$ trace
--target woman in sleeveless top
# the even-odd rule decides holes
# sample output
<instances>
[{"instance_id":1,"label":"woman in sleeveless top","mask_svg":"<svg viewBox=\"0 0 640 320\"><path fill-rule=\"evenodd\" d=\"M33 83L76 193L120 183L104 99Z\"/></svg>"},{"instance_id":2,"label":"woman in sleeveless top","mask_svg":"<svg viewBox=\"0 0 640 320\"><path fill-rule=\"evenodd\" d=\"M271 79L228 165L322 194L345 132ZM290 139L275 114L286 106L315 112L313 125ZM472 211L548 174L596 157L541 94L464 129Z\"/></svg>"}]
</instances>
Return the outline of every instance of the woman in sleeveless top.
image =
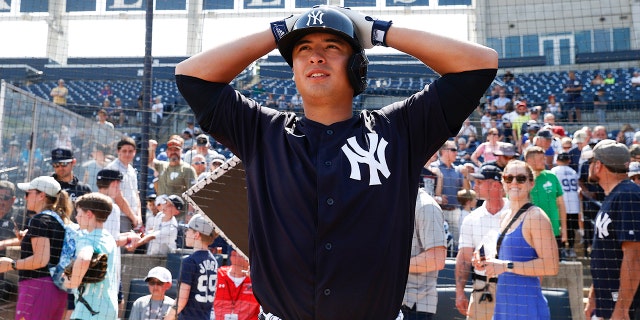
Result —
<instances>
[{"instance_id":1,"label":"woman in sleeveless top","mask_svg":"<svg viewBox=\"0 0 640 320\"><path fill-rule=\"evenodd\" d=\"M482 164L487 162L496 160L498 158L494 154L495 151L498 151L501 143L500 140L501 139L499 131L497 128L492 128L488 130L487 137L487 141L482 143L474 152L471 156L471 161L475 163L477 166L481 166ZM482 162L479 161L479 157L483 158Z\"/></svg>"},{"instance_id":2,"label":"woman in sleeveless top","mask_svg":"<svg viewBox=\"0 0 640 320\"><path fill-rule=\"evenodd\" d=\"M522 213L506 231L498 252L499 259L488 259L484 264L488 275L498 276L498 282L496 292L496 305L494 315L494 320L507 319L550 319L550 313L547 302L542 293L541 284L541 276L557 275L559 267L558 249L549 219L542 209L532 205ZM534 184L534 177L531 168L522 161L514 160L506 166L503 175L503 185L510 200L511 212L503 217L501 224L501 232L505 229L522 206L530 202L529 193ZM477 258L475 264L482 266L482 262Z\"/></svg>"}]
</instances>

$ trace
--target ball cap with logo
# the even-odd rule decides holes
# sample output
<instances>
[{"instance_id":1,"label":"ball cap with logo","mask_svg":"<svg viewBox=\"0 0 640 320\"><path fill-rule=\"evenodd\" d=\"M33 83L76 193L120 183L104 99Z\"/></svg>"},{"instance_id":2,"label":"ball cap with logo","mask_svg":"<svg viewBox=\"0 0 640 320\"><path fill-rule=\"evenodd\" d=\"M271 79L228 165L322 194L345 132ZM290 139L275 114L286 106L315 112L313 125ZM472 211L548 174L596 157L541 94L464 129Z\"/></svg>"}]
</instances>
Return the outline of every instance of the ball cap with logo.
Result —
<instances>
[{"instance_id":1,"label":"ball cap with logo","mask_svg":"<svg viewBox=\"0 0 640 320\"><path fill-rule=\"evenodd\" d=\"M49 196L56 197L61 190L61 186L53 177L49 176L41 176L34 179L28 183L17 183L18 188L26 192L30 190L37 190L43 192Z\"/></svg>"},{"instance_id":2,"label":"ball cap with logo","mask_svg":"<svg viewBox=\"0 0 640 320\"><path fill-rule=\"evenodd\" d=\"M169 195L167 198L167 200L171 202L176 208L178 210L182 210L184 207L184 200L180 197L176 195Z\"/></svg>"},{"instance_id":3,"label":"ball cap with logo","mask_svg":"<svg viewBox=\"0 0 640 320\"><path fill-rule=\"evenodd\" d=\"M606 139L597 143L593 149L593 155L594 159L603 163L611 172L618 173L627 173L629 169L630 159L630 155L629 150L626 145L622 144L610 139Z\"/></svg>"},{"instance_id":4,"label":"ball cap with logo","mask_svg":"<svg viewBox=\"0 0 640 320\"><path fill-rule=\"evenodd\" d=\"M189 220L188 227L188 228L192 229L206 235L211 235L214 229L214 226L212 222L206 217L200 214L196 214Z\"/></svg>"},{"instance_id":5,"label":"ball cap with logo","mask_svg":"<svg viewBox=\"0 0 640 320\"><path fill-rule=\"evenodd\" d=\"M196 144L199 146L206 146L209 144L209 140L208 136L204 134L201 134L196 137Z\"/></svg>"},{"instance_id":6,"label":"ball cap with logo","mask_svg":"<svg viewBox=\"0 0 640 320\"><path fill-rule=\"evenodd\" d=\"M470 175L477 180L491 180L500 181L502 178L502 171L499 167L492 165L485 165L480 168L480 172L475 173L471 173Z\"/></svg>"},{"instance_id":7,"label":"ball cap with logo","mask_svg":"<svg viewBox=\"0 0 640 320\"><path fill-rule=\"evenodd\" d=\"M120 181L124 180L123 179L123 175L120 171L116 170L108 169L103 169L98 172L96 178L98 180Z\"/></svg>"},{"instance_id":8,"label":"ball cap with logo","mask_svg":"<svg viewBox=\"0 0 640 320\"><path fill-rule=\"evenodd\" d=\"M69 149L61 148L57 148L51 151L51 162L54 163L65 163L72 162L74 158L73 152Z\"/></svg>"},{"instance_id":9,"label":"ball cap with logo","mask_svg":"<svg viewBox=\"0 0 640 320\"><path fill-rule=\"evenodd\" d=\"M172 276L171 272L167 269L163 267L159 266L158 266L149 270L148 274L143 281L148 282L151 278L155 278L164 283L167 283L172 282Z\"/></svg>"},{"instance_id":10,"label":"ball cap with logo","mask_svg":"<svg viewBox=\"0 0 640 320\"><path fill-rule=\"evenodd\" d=\"M570 161L571 159L571 155L568 153L564 152L557 154L557 160L564 161Z\"/></svg>"}]
</instances>

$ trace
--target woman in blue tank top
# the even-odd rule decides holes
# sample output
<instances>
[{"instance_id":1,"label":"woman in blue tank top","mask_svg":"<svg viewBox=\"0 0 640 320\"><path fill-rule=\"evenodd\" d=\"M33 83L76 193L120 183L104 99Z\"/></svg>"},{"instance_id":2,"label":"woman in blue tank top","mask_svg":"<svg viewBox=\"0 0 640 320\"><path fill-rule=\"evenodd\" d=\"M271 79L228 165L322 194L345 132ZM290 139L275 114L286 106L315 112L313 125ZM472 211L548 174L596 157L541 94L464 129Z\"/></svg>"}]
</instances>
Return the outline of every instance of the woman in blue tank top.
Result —
<instances>
[{"instance_id":1,"label":"woman in blue tank top","mask_svg":"<svg viewBox=\"0 0 640 320\"><path fill-rule=\"evenodd\" d=\"M521 208L530 202L529 192L534 187L534 176L530 167L522 161L514 160L506 166L503 175L503 185L510 201L511 212L503 217L501 224L501 232L507 228L498 249L498 259L489 259L485 262L475 258L475 265L481 268L485 266L488 276L498 276L498 282L496 292L496 305L493 319L550 319L550 313L547 302L542 293L540 277L558 274L559 260L557 246L550 221L544 211L535 206L530 206L517 215Z\"/></svg>"}]
</instances>

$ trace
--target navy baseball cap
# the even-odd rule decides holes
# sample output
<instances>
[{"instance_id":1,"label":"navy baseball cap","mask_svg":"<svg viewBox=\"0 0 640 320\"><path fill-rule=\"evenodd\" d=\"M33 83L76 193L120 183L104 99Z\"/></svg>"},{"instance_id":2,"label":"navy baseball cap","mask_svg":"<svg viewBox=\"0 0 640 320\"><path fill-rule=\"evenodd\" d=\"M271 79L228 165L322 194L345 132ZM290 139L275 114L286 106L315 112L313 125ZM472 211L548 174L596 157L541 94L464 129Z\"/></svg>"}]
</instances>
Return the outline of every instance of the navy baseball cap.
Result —
<instances>
[{"instance_id":1,"label":"navy baseball cap","mask_svg":"<svg viewBox=\"0 0 640 320\"><path fill-rule=\"evenodd\" d=\"M176 195L169 195L167 199L177 208L175 209L182 210L184 207L184 200L180 197Z\"/></svg>"},{"instance_id":2,"label":"navy baseball cap","mask_svg":"<svg viewBox=\"0 0 640 320\"><path fill-rule=\"evenodd\" d=\"M471 176L477 180L491 180L500 181L502 178L502 171L499 167L492 165L485 165L480 168L480 172L476 173L471 173Z\"/></svg>"},{"instance_id":3,"label":"navy baseball cap","mask_svg":"<svg viewBox=\"0 0 640 320\"><path fill-rule=\"evenodd\" d=\"M108 169L103 169L98 172L96 178L98 180L122 181L123 179L123 175L120 171L116 170Z\"/></svg>"},{"instance_id":4,"label":"navy baseball cap","mask_svg":"<svg viewBox=\"0 0 640 320\"><path fill-rule=\"evenodd\" d=\"M548 140L552 140L553 139L553 135L551 131L546 129L545 129L538 131L536 135L537 136Z\"/></svg>"},{"instance_id":5,"label":"navy baseball cap","mask_svg":"<svg viewBox=\"0 0 640 320\"><path fill-rule=\"evenodd\" d=\"M567 161L571 160L571 155L568 153L564 152L557 154L557 160L563 161Z\"/></svg>"},{"instance_id":6,"label":"navy baseball cap","mask_svg":"<svg viewBox=\"0 0 640 320\"><path fill-rule=\"evenodd\" d=\"M51 151L51 162L54 163L65 163L72 162L74 158L73 153L70 149L61 148L57 148Z\"/></svg>"}]
</instances>

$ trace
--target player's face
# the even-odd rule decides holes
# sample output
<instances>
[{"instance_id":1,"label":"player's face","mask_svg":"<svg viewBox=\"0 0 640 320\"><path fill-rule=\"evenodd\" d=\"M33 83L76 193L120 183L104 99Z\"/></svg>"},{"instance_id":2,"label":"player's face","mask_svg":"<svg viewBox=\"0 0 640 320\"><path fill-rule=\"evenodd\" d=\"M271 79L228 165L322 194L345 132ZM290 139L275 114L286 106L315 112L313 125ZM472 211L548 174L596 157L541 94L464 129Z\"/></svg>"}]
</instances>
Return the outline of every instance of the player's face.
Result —
<instances>
[{"instance_id":1,"label":"player's face","mask_svg":"<svg viewBox=\"0 0 640 320\"><path fill-rule=\"evenodd\" d=\"M132 163L136 153L136 148L130 145L124 145L118 150L117 155L118 153L118 159L125 164L129 164Z\"/></svg>"},{"instance_id":2,"label":"player's face","mask_svg":"<svg viewBox=\"0 0 640 320\"><path fill-rule=\"evenodd\" d=\"M294 47L292 55L293 57L293 64L294 78L297 88L306 101L309 97L320 97L325 98L329 96L339 96L340 92L353 94L353 90L348 80L347 72L346 68L348 59L352 54L352 48L346 41L339 36L326 33L312 33L302 38Z\"/></svg>"}]
</instances>

